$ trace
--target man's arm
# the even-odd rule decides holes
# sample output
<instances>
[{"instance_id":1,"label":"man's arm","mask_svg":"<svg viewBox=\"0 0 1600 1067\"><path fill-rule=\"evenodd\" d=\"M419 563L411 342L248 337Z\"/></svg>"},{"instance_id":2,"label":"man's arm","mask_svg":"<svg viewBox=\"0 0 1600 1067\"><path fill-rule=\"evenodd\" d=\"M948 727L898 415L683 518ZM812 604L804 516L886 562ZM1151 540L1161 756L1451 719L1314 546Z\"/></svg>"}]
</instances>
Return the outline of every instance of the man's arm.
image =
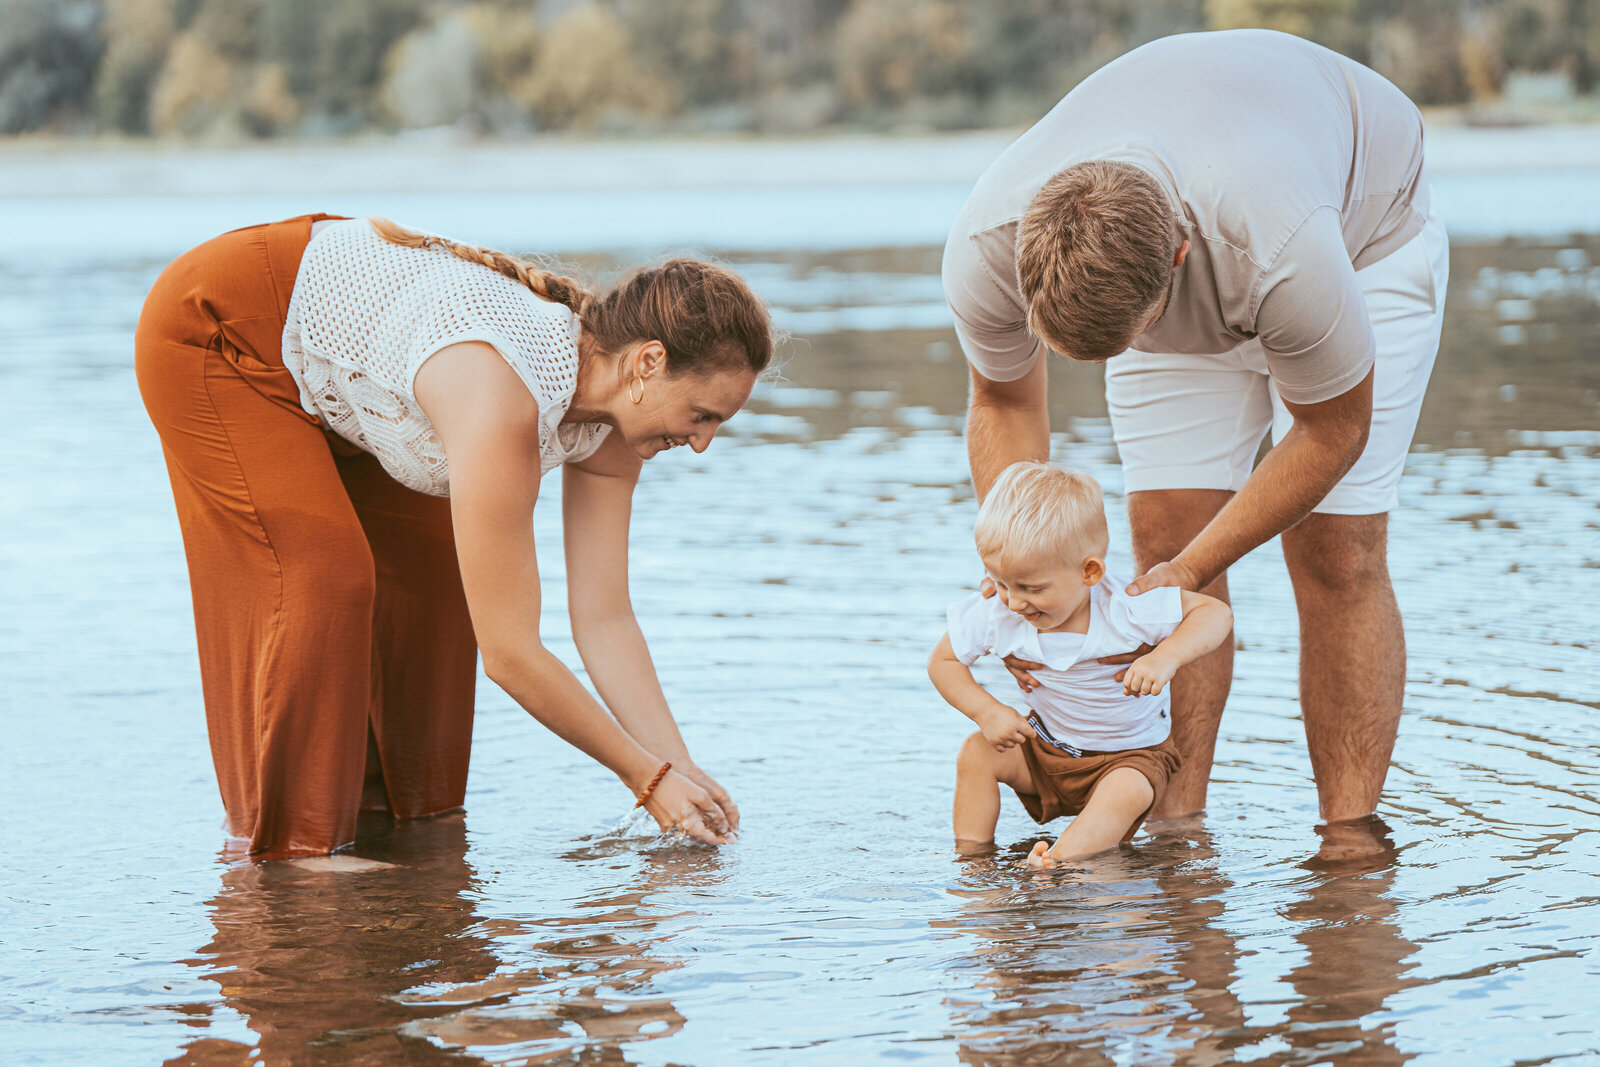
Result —
<instances>
[{"instance_id":1,"label":"man's arm","mask_svg":"<svg viewBox=\"0 0 1600 1067\"><path fill-rule=\"evenodd\" d=\"M1353 465L1364 449L1371 422L1373 371L1369 371L1363 380L1344 394L1320 403L1304 405L1284 402L1295 421L1287 434L1263 459L1238 493L1173 561L1159 564L1129 586L1132 595L1159 586L1176 585L1194 592L1205 586L1246 553L1297 523L1319 503Z\"/></svg>"},{"instance_id":2,"label":"man's arm","mask_svg":"<svg viewBox=\"0 0 1600 1067\"><path fill-rule=\"evenodd\" d=\"M1028 373L1012 382L995 382L969 366L971 384L966 428L970 471L980 501L1008 465L1023 460L1049 460L1049 423L1047 399L1047 359L1042 354Z\"/></svg>"}]
</instances>

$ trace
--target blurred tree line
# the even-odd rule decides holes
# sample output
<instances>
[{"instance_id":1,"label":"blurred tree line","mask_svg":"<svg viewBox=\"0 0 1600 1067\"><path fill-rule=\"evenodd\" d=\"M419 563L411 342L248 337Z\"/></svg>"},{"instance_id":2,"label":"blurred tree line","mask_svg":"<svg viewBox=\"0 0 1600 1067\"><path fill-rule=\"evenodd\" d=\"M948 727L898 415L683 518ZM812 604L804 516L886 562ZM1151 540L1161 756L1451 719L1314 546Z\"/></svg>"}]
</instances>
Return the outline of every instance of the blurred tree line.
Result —
<instances>
[{"instance_id":1,"label":"blurred tree line","mask_svg":"<svg viewBox=\"0 0 1600 1067\"><path fill-rule=\"evenodd\" d=\"M1600 0L0 0L0 134L40 131L190 137L342 136L367 131L450 125L499 137L563 128L618 133L667 130L796 133L831 127L952 129L1031 122L1091 70L1145 41L1174 32L1253 25L1280 29L1316 40L1378 69L1423 105L1495 100L1511 72L1541 72L1578 93L1591 92L1600 78Z\"/></svg>"}]
</instances>

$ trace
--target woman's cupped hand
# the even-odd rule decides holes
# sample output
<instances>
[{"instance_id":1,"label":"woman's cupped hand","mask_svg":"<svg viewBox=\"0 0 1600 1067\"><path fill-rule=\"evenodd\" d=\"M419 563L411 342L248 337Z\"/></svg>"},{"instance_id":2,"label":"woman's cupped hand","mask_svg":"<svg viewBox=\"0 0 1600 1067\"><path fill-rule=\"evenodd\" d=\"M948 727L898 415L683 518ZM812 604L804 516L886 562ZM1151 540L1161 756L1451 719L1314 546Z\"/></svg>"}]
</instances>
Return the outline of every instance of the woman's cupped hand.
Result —
<instances>
[{"instance_id":1,"label":"woman's cupped hand","mask_svg":"<svg viewBox=\"0 0 1600 1067\"><path fill-rule=\"evenodd\" d=\"M722 844L731 841L736 835L738 824L738 810L722 787L697 767L690 765L680 773L676 769L666 774L646 801L645 806L664 832L679 831L697 841L709 844Z\"/></svg>"}]
</instances>

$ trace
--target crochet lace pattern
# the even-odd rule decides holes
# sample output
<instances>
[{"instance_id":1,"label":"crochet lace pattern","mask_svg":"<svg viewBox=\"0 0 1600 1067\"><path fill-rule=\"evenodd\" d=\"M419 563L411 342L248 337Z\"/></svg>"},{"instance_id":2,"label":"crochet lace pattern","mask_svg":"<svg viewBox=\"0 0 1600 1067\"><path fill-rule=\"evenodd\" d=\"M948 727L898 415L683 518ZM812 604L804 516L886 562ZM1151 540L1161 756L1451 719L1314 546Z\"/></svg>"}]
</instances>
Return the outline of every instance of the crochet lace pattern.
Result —
<instances>
[{"instance_id":1,"label":"crochet lace pattern","mask_svg":"<svg viewBox=\"0 0 1600 1067\"><path fill-rule=\"evenodd\" d=\"M599 424L559 425L576 389L579 321L569 308L545 300L506 276L438 249L414 249L385 242L364 218L330 224L317 234L304 253L287 312L282 347L284 364L298 384L302 406L336 434L377 457L384 469L405 486L435 496L449 495L449 475L442 443L415 398L413 380L422 363L444 347L469 340L490 343L520 377L538 404L541 473L594 453L610 428Z\"/></svg>"}]
</instances>

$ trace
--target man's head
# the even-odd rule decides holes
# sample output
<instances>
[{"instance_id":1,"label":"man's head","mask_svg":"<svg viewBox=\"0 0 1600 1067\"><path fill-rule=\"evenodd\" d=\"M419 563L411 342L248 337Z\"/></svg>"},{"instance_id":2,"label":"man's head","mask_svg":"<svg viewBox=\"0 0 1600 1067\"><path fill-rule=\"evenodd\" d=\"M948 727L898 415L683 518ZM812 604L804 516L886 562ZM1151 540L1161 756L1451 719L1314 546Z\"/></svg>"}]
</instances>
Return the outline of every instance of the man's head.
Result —
<instances>
[{"instance_id":1,"label":"man's head","mask_svg":"<svg viewBox=\"0 0 1600 1067\"><path fill-rule=\"evenodd\" d=\"M1022 221L1017 244L1017 263L1030 331L1054 349L1078 361L1101 362L1125 350L1160 315L1176 262L1180 262L1188 244L1181 246L1168 201L1159 185L1145 170L1128 163L1098 160L1073 165L1052 177L1034 197Z\"/></svg>"}]
</instances>

